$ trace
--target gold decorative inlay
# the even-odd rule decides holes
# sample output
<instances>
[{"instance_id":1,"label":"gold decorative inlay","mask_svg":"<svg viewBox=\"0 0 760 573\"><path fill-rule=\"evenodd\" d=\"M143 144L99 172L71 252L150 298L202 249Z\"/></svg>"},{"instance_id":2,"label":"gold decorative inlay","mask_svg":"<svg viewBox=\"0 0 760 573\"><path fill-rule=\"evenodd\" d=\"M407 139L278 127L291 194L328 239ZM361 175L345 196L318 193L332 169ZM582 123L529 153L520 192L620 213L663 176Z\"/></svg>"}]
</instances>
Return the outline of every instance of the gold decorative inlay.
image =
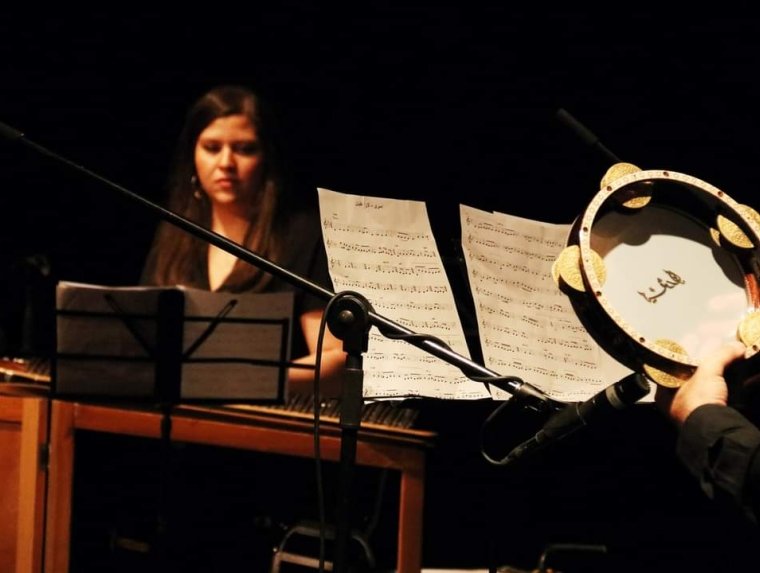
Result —
<instances>
[{"instance_id":1,"label":"gold decorative inlay","mask_svg":"<svg viewBox=\"0 0 760 573\"><path fill-rule=\"evenodd\" d=\"M756 310L744 316L738 327L737 334L740 341L749 347L753 346L760 341L760 311Z\"/></svg>"},{"instance_id":2,"label":"gold decorative inlay","mask_svg":"<svg viewBox=\"0 0 760 573\"><path fill-rule=\"evenodd\" d=\"M615 193L614 198L618 203L624 207L631 209L638 209L644 207L651 201L652 191L651 185L646 182L640 182L635 184L626 186L620 189ZM639 167L630 163L621 162L613 165L608 169L601 181L602 190L609 186L616 180L624 176L641 171Z\"/></svg>"},{"instance_id":3,"label":"gold decorative inlay","mask_svg":"<svg viewBox=\"0 0 760 573\"><path fill-rule=\"evenodd\" d=\"M720 231L714 228L710 228L709 233L713 241L718 247L722 247L721 240L721 236Z\"/></svg>"},{"instance_id":4,"label":"gold decorative inlay","mask_svg":"<svg viewBox=\"0 0 760 573\"><path fill-rule=\"evenodd\" d=\"M670 388L678 388L686 381L674 375L644 363L643 368L647 376L659 385ZM659 339L654 342L655 345L660 346L674 353L688 356L685 350L677 343L673 341L665 339Z\"/></svg>"},{"instance_id":5,"label":"gold decorative inlay","mask_svg":"<svg viewBox=\"0 0 760 573\"><path fill-rule=\"evenodd\" d=\"M745 249L749 249L754 247L753 243L739 227L738 225L723 215L717 215L717 227L723 237L732 244L737 247ZM758 222L760 217L754 209L745 205L739 205L737 208L745 218Z\"/></svg>"},{"instance_id":6,"label":"gold decorative inlay","mask_svg":"<svg viewBox=\"0 0 760 573\"><path fill-rule=\"evenodd\" d=\"M669 388L678 388L686 381L664 371L645 364L643 367L645 374L658 385Z\"/></svg>"},{"instance_id":7,"label":"gold decorative inlay","mask_svg":"<svg viewBox=\"0 0 760 573\"><path fill-rule=\"evenodd\" d=\"M630 163L620 162L612 165L601 179L601 188L604 188L612 184L613 181L629 174L641 171L639 167Z\"/></svg>"},{"instance_id":8,"label":"gold decorative inlay","mask_svg":"<svg viewBox=\"0 0 760 573\"><path fill-rule=\"evenodd\" d=\"M551 268L551 275L554 281L557 285L559 285L559 281L560 279L558 266L559 256L553 261Z\"/></svg>"},{"instance_id":9,"label":"gold decorative inlay","mask_svg":"<svg viewBox=\"0 0 760 573\"><path fill-rule=\"evenodd\" d=\"M576 245L572 245L565 248L559 255L552 266L552 275L554 279L559 285L564 284L579 292L585 292L585 288L581 266L580 246ZM600 283L604 283L606 279L606 268L603 260L593 249L591 253L593 269Z\"/></svg>"},{"instance_id":10,"label":"gold decorative inlay","mask_svg":"<svg viewBox=\"0 0 760 573\"><path fill-rule=\"evenodd\" d=\"M585 288L580 266L580 248L576 245L571 245L562 250L553 265L552 270L554 276L555 274L557 283L561 285L564 283L579 292L584 292Z\"/></svg>"},{"instance_id":11,"label":"gold decorative inlay","mask_svg":"<svg viewBox=\"0 0 760 573\"><path fill-rule=\"evenodd\" d=\"M759 226L760 226L760 213L750 206L746 205L741 205L741 208L745 217L746 217Z\"/></svg>"},{"instance_id":12,"label":"gold decorative inlay","mask_svg":"<svg viewBox=\"0 0 760 573\"><path fill-rule=\"evenodd\" d=\"M622 206L629 209L639 209L644 207L651 201L652 193L651 187L645 183L640 183L635 186L629 186L619 191L617 198Z\"/></svg>"}]
</instances>

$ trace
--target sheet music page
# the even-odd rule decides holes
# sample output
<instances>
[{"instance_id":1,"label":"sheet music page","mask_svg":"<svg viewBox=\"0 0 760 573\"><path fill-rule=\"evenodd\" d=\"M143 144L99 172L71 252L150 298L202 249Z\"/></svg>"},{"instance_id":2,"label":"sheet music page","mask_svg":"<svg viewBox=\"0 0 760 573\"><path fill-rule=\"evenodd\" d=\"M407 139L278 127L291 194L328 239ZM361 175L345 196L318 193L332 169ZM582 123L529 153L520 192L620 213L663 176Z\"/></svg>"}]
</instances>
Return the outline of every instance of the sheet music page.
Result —
<instances>
[{"instance_id":1,"label":"sheet music page","mask_svg":"<svg viewBox=\"0 0 760 573\"><path fill-rule=\"evenodd\" d=\"M514 375L541 389L553 398L562 401L584 400L628 374L630 370L615 360L600 347L585 330L566 296L562 293L552 277L551 268L557 256L565 247L571 225L545 223L501 213L492 213L460 205L463 250L476 311L480 340L486 367L504 375Z\"/></svg>"},{"instance_id":2,"label":"sheet music page","mask_svg":"<svg viewBox=\"0 0 760 573\"><path fill-rule=\"evenodd\" d=\"M331 277L336 292L347 290L358 292L369 300L375 312L417 333L434 335L463 357L469 358L468 348L449 282L429 222L426 207L423 202L351 195L318 188L323 233ZM469 379L456 367L406 342L388 339L374 327L370 331L368 351L364 356L364 396L370 398L417 396L454 399L484 398L490 395L482 384Z\"/></svg>"}]
</instances>

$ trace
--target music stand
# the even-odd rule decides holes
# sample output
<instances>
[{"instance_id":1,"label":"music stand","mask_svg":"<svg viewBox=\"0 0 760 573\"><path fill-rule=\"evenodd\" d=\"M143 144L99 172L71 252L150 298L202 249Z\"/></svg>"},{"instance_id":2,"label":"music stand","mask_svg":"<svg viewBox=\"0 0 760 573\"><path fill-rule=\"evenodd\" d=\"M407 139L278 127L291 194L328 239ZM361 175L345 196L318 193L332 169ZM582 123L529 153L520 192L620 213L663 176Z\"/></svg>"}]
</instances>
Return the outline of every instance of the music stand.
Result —
<instances>
[{"instance_id":1,"label":"music stand","mask_svg":"<svg viewBox=\"0 0 760 573\"><path fill-rule=\"evenodd\" d=\"M112 287L62 282L56 288L56 351L52 381L52 397L64 399L145 402L171 405L181 403L282 403L286 394L287 369L289 365L293 312L293 292L231 294L179 287Z\"/></svg>"}]
</instances>

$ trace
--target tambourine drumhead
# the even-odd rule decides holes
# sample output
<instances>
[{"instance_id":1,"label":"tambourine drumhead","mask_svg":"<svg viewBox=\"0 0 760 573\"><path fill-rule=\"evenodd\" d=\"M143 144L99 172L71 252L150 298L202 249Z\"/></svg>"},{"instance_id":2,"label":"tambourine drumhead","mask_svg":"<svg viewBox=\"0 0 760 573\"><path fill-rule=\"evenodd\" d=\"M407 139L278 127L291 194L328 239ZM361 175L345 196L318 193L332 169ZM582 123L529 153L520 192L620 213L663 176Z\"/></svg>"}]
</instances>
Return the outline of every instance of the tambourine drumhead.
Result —
<instances>
[{"instance_id":1,"label":"tambourine drumhead","mask_svg":"<svg viewBox=\"0 0 760 573\"><path fill-rule=\"evenodd\" d=\"M697 360L727 340L736 339L736 329L748 306L744 271L733 254L715 244L704 227L687 216L667 208L653 206L629 215L612 212L605 215L595 224L591 234L591 248L603 258L607 275L603 292L610 306L620 312L631 328L649 340L665 339L675 341L688 355Z\"/></svg>"},{"instance_id":2,"label":"tambourine drumhead","mask_svg":"<svg viewBox=\"0 0 760 573\"><path fill-rule=\"evenodd\" d=\"M758 307L756 267L758 238L756 224L746 219L740 206L718 189L687 175L660 171L640 171L615 180L599 193L573 227L567 243L579 249L579 265L585 286L582 292L565 288L580 319L599 344L624 364L636 371L648 366L679 379L687 377L706 353L728 340L736 339L739 324ZM738 248L717 234L717 216L725 217L736 225L750 242L750 248ZM651 197L635 208L624 207L620 194L630 196L632 187L646 185Z\"/></svg>"}]
</instances>

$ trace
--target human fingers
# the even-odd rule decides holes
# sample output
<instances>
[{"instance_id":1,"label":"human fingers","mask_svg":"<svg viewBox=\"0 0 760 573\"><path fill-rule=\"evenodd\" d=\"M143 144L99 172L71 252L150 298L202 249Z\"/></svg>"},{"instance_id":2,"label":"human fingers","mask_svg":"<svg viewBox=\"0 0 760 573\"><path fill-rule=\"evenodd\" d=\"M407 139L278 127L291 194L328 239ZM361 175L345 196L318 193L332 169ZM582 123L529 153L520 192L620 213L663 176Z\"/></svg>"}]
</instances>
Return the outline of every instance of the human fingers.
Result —
<instances>
[{"instance_id":1,"label":"human fingers","mask_svg":"<svg viewBox=\"0 0 760 573\"><path fill-rule=\"evenodd\" d=\"M735 360L744 355L746 348L740 341L730 341L725 343L709 354L702 359L694 376L718 376L722 377L727 366Z\"/></svg>"}]
</instances>

